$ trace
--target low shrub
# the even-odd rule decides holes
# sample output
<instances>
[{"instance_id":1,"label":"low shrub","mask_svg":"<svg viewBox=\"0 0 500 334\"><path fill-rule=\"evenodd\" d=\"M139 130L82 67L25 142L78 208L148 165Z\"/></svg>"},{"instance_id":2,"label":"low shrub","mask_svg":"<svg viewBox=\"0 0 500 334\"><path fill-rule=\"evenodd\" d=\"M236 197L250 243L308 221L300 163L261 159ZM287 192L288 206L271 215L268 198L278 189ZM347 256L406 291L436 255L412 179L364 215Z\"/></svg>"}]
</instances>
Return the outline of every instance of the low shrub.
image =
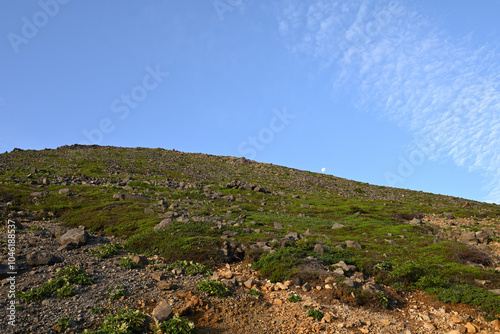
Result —
<instances>
[{"instance_id":1,"label":"low shrub","mask_svg":"<svg viewBox=\"0 0 500 334\"><path fill-rule=\"evenodd\" d=\"M218 281L212 280L203 280L198 283L198 284L196 288L198 291L206 292L212 295L214 295L218 297L224 297L229 295L230 294L230 290L222 283Z\"/></svg>"},{"instance_id":2,"label":"low shrub","mask_svg":"<svg viewBox=\"0 0 500 334\"><path fill-rule=\"evenodd\" d=\"M324 316L324 313L316 309L309 309L307 313L308 316L313 318L319 321L321 321Z\"/></svg>"},{"instance_id":3,"label":"low shrub","mask_svg":"<svg viewBox=\"0 0 500 334\"><path fill-rule=\"evenodd\" d=\"M189 275L192 275L201 274L205 276L210 276L213 274L211 270L206 266L202 264L193 261L179 260L167 266L166 269L168 271L178 268L184 268L185 272Z\"/></svg>"},{"instance_id":4,"label":"low shrub","mask_svg":"<svg viewBox=\"0 0 500 334\"><path fill-rule=\"evenodd\" d=\"M181 317L176 312L172 318L157 325L157 328L154 333L157 334L190 334L195 333L195 326L193 322L188 319Z\"/></svg>"},{"instance_id":5,"label":"low shrub","mask_svg":"<svg viewBox=\"0 0 500 334\"><path fill-rule=\"evenodd\" d=\"M123 309L118 311L115 314L107 316L104 322L99 329L95 331L86 330L82 333L87 334L137 334L145 332L145 322L148 316L147 314L133 309Z\"/></svg>"}]
</instances>

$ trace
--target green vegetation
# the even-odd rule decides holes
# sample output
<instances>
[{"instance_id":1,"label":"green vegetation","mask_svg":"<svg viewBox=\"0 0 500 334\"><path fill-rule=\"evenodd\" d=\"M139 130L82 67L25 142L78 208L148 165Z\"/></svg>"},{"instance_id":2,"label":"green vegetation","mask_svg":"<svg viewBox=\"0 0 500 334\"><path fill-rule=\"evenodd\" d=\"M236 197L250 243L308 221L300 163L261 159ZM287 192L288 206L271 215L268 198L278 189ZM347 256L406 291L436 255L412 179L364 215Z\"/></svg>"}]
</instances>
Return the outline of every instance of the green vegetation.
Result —
<instances>
[{"instance_id":1,"label":"green vegetation","mask_svg":"<svg viewBox=\"0 0 500 334\"><path fill-rule=\"evenodd\" d=\"M85 226L90 232L102 232L125 239L124 249L130 253L163 256L170 264L167 269L183 268L187 274L211 276L210 268L228 261L246 260L265 277L275 282L296 277L305 279L318 278L314 268L322 265L328 267L340 261L354 265L367 276L373 276L378 283L387 284L404 291L421 289L446 302L458 301L480 306L486 312L498 315L497 298L477 284L476 280L487 280L491 286L500 286L500 276L492 270L488 257L476 249L451 241L433 242L439 230L427 224L409 225L410 220L434 214L442 218L447 211L457 218L471 218L474 224L458 226L453 230L477 232L487 227L497 230L500 219L500 206L433 194L371 185L330 176L233 158L155 149L134 149L76 145L55 150L33 151L29 150L0 154L0 201L11 205L0 208L0 216L6 220L12 212L26 211L40 219L56 219L71 227ZM18 293L27 302L52 295L64 298L75 294L78 283L58 275L38 289ZM90 251L95 257L106 258L119 254L120 244L112 244L98 247ZM158 232L152 228L160 222L159 214L174 215L172 224ZM364 249L340 249L348 240L360 242ZM237 247L233 243L245 249L245 254L229 255L220 249L225 245L231 254ZM117 193L140 195L138 200L112 198ZM300 240L285 242L283 238L290 232L300 233ZM121 259L120 265L129 268L136 266L130 258ZM273 249L273 254L254 245L262 241ZM381 294L378 301L383 308L390 304ZM323 244L324 252L314 252L314 245ZM70 190L69 195L58 194L63 187ZM42 178L50 179L50 184L43 184ZM190 221L177 221L177 215ZM336 223L342 226L337 229L330 228ZM205 292L217 291L207 286ZM39 230L39 226L32 226L30 230ZM492 234L491 240L500 240Z\"/></svg>"},{"instance_id":2,"label":"green vegetation","mask_svg":"<svg viewBox=\"0 0 500 334\"><path fill-rule=\"evenodd\" d=\"M70 326L72 319L68 317L61 317L63 318L59 318L57 322L57 325L60 326L61 330L64 331Z\"/></svg>"},{"instance_id":3,"label":"green vegetation","mask_svg":"<svg viewBox=\"0 0 500 334\"><path fill-rule=\"evenodd\" d=\"M181 317L176 313L170 320L165 321L158 325L156 331L155 329L155 334L190 334L195 333L195 326L193 322L185 318Z\"/></svg>"},{"instance_id":4,"label":"green vegetation","mask_svg":"<svg viewBox=\"0 0 500 334\"><path fill-rule=\"evenodd\" d=\"M257 290L252 288L253 289L251 289L247 292L251 295L256 296L261 296L261 295L260 291Z\"/></svg>"},{"instance_id":5,"label":"green vegetation","mask_svg":"<svg viewBox=\"0 0 500 334\"><path fill-rule=\"evenodd\" d=\"M298 295L294 294L291 294L289 298L289 301L293 303L297 303L297 302L301 301L301 299Z\"/></svg>"},{"instance_id":6,"label":"green vegetation","mask_svg":"<svg viewBox=\"0 0 500 334\"><path fill-rule=\"evenodd\" d=\"M108 258L113 256L117 254L118 252L122 247L119 243L112 243L114 244L104 245L100 246L94 249L89 250L89 253L93 254L95 257L102 258Z\"/></svg>"},{"instance_id":7,"label":"green vegetation","mask_svg":"<svg viewBox=\"0 0 500 334\"><path fill-rule=\"evenodd\" d=\"M307 313L308 316L314 318L316 320L321 321L324 316L323 312L320 311L316 309L309 309Z\"/></svg>"},{"instance_id":8,"label":"green vegetation","mask_svg":"<svg viewBox=\"0 0 500 334\"><path fill-rule=\"evenodd\" d=\"M124 285L119 285L115 287L110 287L106 290L110 293L109 297L111 300L115 300L119 299L128 295L128 294Z\"/></svg>"},{"instance_id":9,"label":"green vegetation","mask_svg":"<svg viewBox=\"0 0 500 334\"><path fill-rule=\"evenodd\" d=\"M34 300L39 300L54 294L56 294L58 298L67 298L76 294L74 284L83 285L89 285L93 283L93 279L89 277L84 270L73 266L68 266L57 271L55 277L44 284L38 289L31 289L27 292L16 292L16 297L23 299L26 302L30 302Z\"/></svg>"},{"instance_id":10,"label":"green vegetation","mask_svg":"<svg viewBox=\"0 0 500 334\"><path fill-rule=\"evenodd\" d=\"M170 271L177 268L184 268L186 274L191 275L195 275L200 274L204 276L211 276L213 273L208 267L202 264L191 261L181 260L179 260L167 266L165 270Z\"/></svg>"},{"instance_id":11,"label":"green vegetation","mask_svg":"<svg viewBox=\"0 0 500 334\"><path fill-rule=\"evenodd\" d=\"M120 261L119 266L131 269L143 267L139 264L136 264L131 257L123 257Z\"/></svg>"},{"instance_id":12,"label":"green vegetation","mask_svg":"<svg viewBox=\"0 0 500 334\"><path fill-rule=\"evenodd\" d=\"M199 282L196 288L198 291L205 292L218 297L225 297L229 295L230 294L230 290L221 282L213 280L210 280L206 279L208 280L203 280Z\"/></svg>"},{"instance_id":13,"label":"green vegetation","mask_svg":"<svg viewBox=\"0 0 500 334\"><path fill-rule=\"evenodd\" d=\"M269 278L271 282L280 282L288 279L292 276L298 274L297 270L297 266L305 262L308 257L312 256L320 260L326 265L331 265L340 261L344 261L350 264L353 257L353 253L346 250L336 248L326 247L323 255L314 254L314 243L298 241L287 244L285 247L279 249L274 253L263 256L253 264L253 268L260 271L261 273Z\"/></svg>"},{"instance_id":14,"label":"green vegetation","mask_svg":"<svg viewBox=\"0 0 500 334\"><path fill-rule=\"evenodd\" d=\"M114 314L107 317L102 325L99 329L95 331L86 330L82 333L87 334L139 334L144 332L145 328L145 322L148 317L148 314L132 309L123 309L118 311Z\"/></svg>"},{"instance_id":15,"label":"green vegetation","mask_svg":"<svg viewBox=\"0 0 500 334\"><path fill-rule=\"evenodd\" d=\"M27 230L32 231L40 231L44 229L40 226L36 225L33 225Z\"/></svg>"},{"instance_id":16,"label":"green vegetation","mask_svg":"<svg viewBox=\"0 0 500 334\"><path fill-rule=\"evenodd\" d=\"M96 314L102 314L105 312L105 308L104 310L103 308L98 306L95 306L90 309L90 311L91 313Z\"/></svg>"}]
</instances>

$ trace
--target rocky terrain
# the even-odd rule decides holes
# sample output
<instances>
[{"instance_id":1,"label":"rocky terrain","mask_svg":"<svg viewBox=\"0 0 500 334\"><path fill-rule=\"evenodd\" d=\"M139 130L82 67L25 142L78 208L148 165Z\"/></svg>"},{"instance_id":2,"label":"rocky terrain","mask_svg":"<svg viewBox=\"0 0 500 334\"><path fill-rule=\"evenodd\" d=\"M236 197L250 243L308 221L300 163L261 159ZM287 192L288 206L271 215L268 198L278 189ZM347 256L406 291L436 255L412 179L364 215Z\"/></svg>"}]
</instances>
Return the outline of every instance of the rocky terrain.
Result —
<instances>
[{"instance_id":1,"label":"rocky terrain","mask_svg":"<svg viewBox=\"0 0 500 334\"><path fill-rule=\"evenodd\" d=\"M108 317L126 308L142 312L148 316L140 332L154 332L156 319L161 322L176 313L193 323L199 333L500 333L500 323L495 313L500 285L499 206L450 197L368 185L352 181L229 157L218 157L161 150L75 146L43 151L17 151L0 155L0 209L4 223L1 246L2 254L1 316L0 333L76 333L99 330ZM471 302L444 302L417 287L446 289L465 285L488 292L488 310ZM75 267L92 281L87 284L69 283L63 296L53 291L32 300L25 300L31 290L39 291L68 267ZM8 273L9 225L15 225L15 298L8 297L13 285ZM230 295L218 297L198 287L206 279L224 283ZM281 254L283 263L298 254L302 257L290 266L263 261ZM205 264L196 268L211 268L193 272L176 262L183 259ZM8 325L10 300L15 300L15 326ZM429 277L439 277L442 281L424 284ZM403 272L409 263L422 265ZM105 249L114 249L104 256L98 255ZM321 316L313 317L310 310L317 310Z\"/></svg>"}]
</instances>

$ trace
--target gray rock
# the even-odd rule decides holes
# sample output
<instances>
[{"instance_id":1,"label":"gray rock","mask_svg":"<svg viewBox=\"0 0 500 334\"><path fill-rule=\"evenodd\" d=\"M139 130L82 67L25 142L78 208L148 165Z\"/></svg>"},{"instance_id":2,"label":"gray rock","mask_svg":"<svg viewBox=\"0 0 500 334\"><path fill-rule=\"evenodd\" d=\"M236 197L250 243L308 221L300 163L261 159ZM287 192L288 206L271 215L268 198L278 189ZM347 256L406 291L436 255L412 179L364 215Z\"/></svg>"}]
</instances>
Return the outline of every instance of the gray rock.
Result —
<instances>
[{"instance_id":1,"label":"gray rock","mask_svg":"<svg viewBox=\"0 0 500 334\"><path fill-rule=\"evenodd\" d=\"M313 251L318 254L321 255L323 255L325 251L324 246L321 244L316 244Z\"/></svg>"},{"instance_id":2,"label":"gray rock","mask_svg":"<svg viewBox=\"0 0 500 334\"><path fill-rule=\"evenodd\" d=\"M421 219L415 218L413 219L408 223L411 225L419 226L423 224L422 223Z\"/></svg>"},{"instance_id":3,"label":"gray rock","mask_svg":"<svg viewBox=\"0 0 500 334\"><path fill-rule=\"evenodd\" d=\"M392 245L397 245L397 244L394 240L386 239L385 240L385 241Z\"/></svg>"},{"instance_id":4,"label":"gray rock","mask_svg":"<svg viewBox=\"0 0 500 334\"><path fill-rule=\"evenodd\" d=\"M360 244L360 243L356 241L346 240L345 242L347 247L350 248L358 249L362 249L365 247Z\"/></svg>"},{"instance_id":5,"label":"gray rock","mask_svg":"<svg viewBox=\"0 0 500 334\"><path fill-rule=\"evenodd\" d=\"M153 318L159 322L161 322L160 323L169 319L172 317L173 313L171 306L169 305L167 301L161 301L155 308L152 313Z\"/></svg>"},{"instance_id":6,"label":"gray rock","mask_svg":"<svg viewBox=\"0 0 500 334\"><path fill-rule=\"evenodd\" d=\"M344 276L345 274L343 269L341 268L336 268L333 272L333 274L335 274L339 276Z\"/></svg>"},{"instance_id":7,"label":"gray rock","mask_svg":"<svg viewBox=\"0 0 500 334\"><path fill-rule=\"evenodd\" d=\"M454 213L449 212L445 212L442 214L446 217L445 218L451 219L455 219L454 215L452 214Z\"/></svg>"},{"instance_id":8,"label":"gray rock","mask_svg":"<svg viewBox=\"0 0 500 334\"><path fill-rule=\"evenodd\" d=\"M274 222L274 228L279 229L283 228L283 225L277 222Z\"/></svg>"},{"instance_id":9,"label":"gray rock","mask_svg":"<svg viewBox=\"0 0 500 334\"><path fill-rule=\"evenodd\" d=\"M306 292L310 291L311 289L311 287L309 283L307 282L302 286L302 290Z\"/></svg>"},{"instance_id":10,"label":"gray rock","mask_svg":"<svg viewBox=\"0 0 500 334\"><path fill-rule=\"evenodd\" d=\"M286 239L294 241L302 239L301 238L300 234L296 232L291 232L287 234L287 235L283 238Z\"/></svg>"},{"instance_id":11,"label":"gray rock","mask_svg":"<svg viewBox=\"0 0 500 334\"><path fill-rule=\"evenodd\" d=\"M343 283L348 286L353 288L356 287L356 282L352 279L348 277L346 277Z\"/></svg>"},{"instance_id":12,"label":"gray rock","mask_svg":"<svg viewBox=\"0 0 500 334\"><path fill-rule=\"evenodd\" d=\"M339 223L335 223L331 228L332 229L339 229L344 227L345 225Z\"/></svg>"},{"instance_id":13,"label":"gray rock","mask_svg":"<svg viewBox=\"0 0 500 334\"><path fill-rule=\"evenodd\" d=\"M308 236L311 235L318 235L318 233L317 232L313 230L307 229L304 233L304 235Z\"/></svg>"},{"instance_id":14,"label":"gray rock","mask_svg":"<svg viewBox=\"0 0 500 334\"><path fill-rule=\"evenodd\" d=\"M87 244L89 236L89 234L85 231L81 229L71 229L61 236L58 240L60 244L64 246L69 244L73 244L76 246L81 246Z\"/></svg>"},{"instance_id":15,"label":"gray rock","mask_svg":"<svg viewBox=\"0 0 500 334\"><path fill-rule=\"evenodd\" d=\"M27 263L32 266L48 265L52 265L56 263L60 263L64 260L50 253L43 251L36 251L29 254L26 259L27 259Z\"/></svg>"},{"instance_id":16,"label":"gray rock","mask_svg":"<svg viewBox=\"0 0 500 334\"><path fill-rule=\"evenodd\" d=\"M258 282L252 279L249 279L247 280L243 283L246 288L251 289L253 285L254 285Z\"/></svg>"},{"instance_id":17,"label":"gray rock","mask_svg":"<svg viewBox=\"0 0 500 334\"><path fill-rule=\"evenodd\" d=\"M64 188L62 189L61 189L57 192L61 195L65 195L68 196L72 195L71 190L68 188Z\"/></svg>"},{"instance_id":18,"label":"gray rock","mask_svg":"<svg viewBox=\"0 0 500 334\"><path fill-rule=\"evenodd\" d=\"M483 244L487 244L489 240L489 235L487 233L480 231L481 232L476 232L476 234L475 235L478 241Z\"/></svg>"},{"instance_id":19,"label":"gray rock","mask_svg":"<svg viewBox=\"0 0 500 334\"><path fill-rule=\"evenodd\" d=\"M172 219L168 218L163 220L154 227L154 230L157 231L164 229L168 227L173 223Z\"/></svg>"},{"instance_id":20,"label":"gray rock","mask_svg":"<svg viewBox=\"0 0 500 334\"><path fill-rule=\"evenodd\" d=\"M144 266L148 264L149 264L149 260L145 257L144 256L136 255L137 256L133 256L132 259L133 262L138 265Z\"/></svg>"}]
</instances>

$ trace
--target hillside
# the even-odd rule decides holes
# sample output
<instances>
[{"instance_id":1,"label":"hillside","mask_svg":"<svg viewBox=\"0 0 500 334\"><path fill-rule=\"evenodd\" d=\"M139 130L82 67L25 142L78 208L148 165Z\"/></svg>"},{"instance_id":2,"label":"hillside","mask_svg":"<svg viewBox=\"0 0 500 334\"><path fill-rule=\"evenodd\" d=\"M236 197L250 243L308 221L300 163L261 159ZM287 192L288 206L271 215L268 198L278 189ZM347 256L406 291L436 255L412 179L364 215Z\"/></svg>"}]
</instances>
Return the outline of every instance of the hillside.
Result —
<instances>
[{"instance_id":1,"label":"hillside","mask_svg":"<svg viewBox=\"0 0 500 334\"><path fill-rule=\"evenodd\" d=\"M99 328L120 309L127 307L144 312L144 323L134 332L152 332L155 326L150 314L163 299L184 317L191 320L200 333L289 333L300 332L357 333L407 333L481 331L488 333L500 328L497 318L500 314L500 206L453 197L373 185L244 159L147 148L124 148L74 145L39 151L18 149L0 155L0 213L4 222L1 240L2 254L9 254L7 222L16 223L16 287L17 317L26 323L17 327L17 334L28 331L80 333L86 328L101 333L112 333ZM208 277L228 288L231 295L225 298L213 296L214 287L204 290L198 285ZM76 265L81 271L76 282L62 276L65 268ZM64 242L64 235L80 231L85 240ZM65 316L70 318L67 330L52 325ZM113 286L129 290L112 302ZM50 290L46 282L59 276L62 285ZM311 309L324 313L320 321L306 314ZM35 313L40 326L31 328L26 325ZM60 289L71 289L70 284L76 284L71 293L57 297ZM77 314L62 315L69 302ZM1 292L7 296L10 283L4 281ZM297 303L288 300L291 294L302 300ZM83 284L80 274L89 278L89 284ZM50 316L41 311L50 306ZM7 308L9 300L5 298L2 307ZM5 323L0 330L10 329Z\"/></svg>"}]
</instances>

